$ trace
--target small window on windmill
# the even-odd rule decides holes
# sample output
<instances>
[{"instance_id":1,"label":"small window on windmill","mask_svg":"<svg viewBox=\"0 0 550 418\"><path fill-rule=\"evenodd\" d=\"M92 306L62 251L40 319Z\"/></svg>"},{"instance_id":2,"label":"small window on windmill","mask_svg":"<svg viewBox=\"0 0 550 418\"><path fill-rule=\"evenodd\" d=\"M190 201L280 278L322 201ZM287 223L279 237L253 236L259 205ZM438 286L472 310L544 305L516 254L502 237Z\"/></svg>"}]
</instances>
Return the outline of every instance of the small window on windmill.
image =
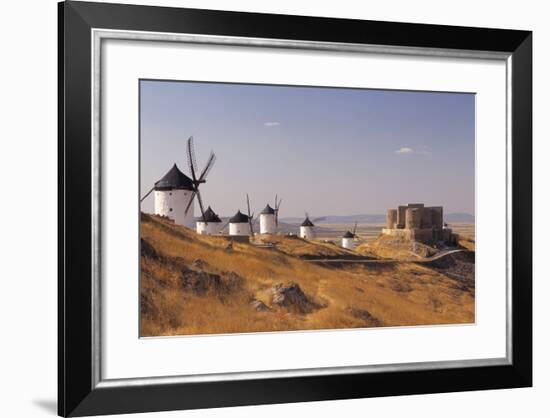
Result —
<instances>
[{"instance_id":1,"label":"small window on windmill","mask_svg":"<svg viewBox=\"0 0 550 418\"><path fill-rule=\"evenodd\" d=\"M172 194L172 192L169 192L170 197Z\"/></svg>"},{"instance_id":2,"label":"small window on windmill","mask_svg":"<svg viewBox=\"0 0 550 418\"><path fill-rule=\"evenodd\" d=\"M171 208L169 208L169 211L172 212L174 210Z\"/></svg>"}]
</instances>

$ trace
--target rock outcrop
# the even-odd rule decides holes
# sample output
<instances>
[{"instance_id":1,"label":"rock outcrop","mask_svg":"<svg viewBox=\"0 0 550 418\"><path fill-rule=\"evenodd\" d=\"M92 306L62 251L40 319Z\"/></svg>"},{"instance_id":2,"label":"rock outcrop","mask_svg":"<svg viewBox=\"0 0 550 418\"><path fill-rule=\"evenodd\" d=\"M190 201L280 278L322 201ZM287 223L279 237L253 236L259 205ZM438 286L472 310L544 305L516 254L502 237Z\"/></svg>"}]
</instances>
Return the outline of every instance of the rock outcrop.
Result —
<instances>
[{"instance_id":1,"label":"rock outcrop","mask_svg":"<svg viewBox=\"0 0 550 418\"><path fill-rule=\"evenodd\" d=\"M303 291L297 283L293 282L285 285L280 283L275 285L272 289L273 295L272 304L285 308L292 311L304 314L310 313L322 307L310 299Z\"/></svg>"}]
</instances>

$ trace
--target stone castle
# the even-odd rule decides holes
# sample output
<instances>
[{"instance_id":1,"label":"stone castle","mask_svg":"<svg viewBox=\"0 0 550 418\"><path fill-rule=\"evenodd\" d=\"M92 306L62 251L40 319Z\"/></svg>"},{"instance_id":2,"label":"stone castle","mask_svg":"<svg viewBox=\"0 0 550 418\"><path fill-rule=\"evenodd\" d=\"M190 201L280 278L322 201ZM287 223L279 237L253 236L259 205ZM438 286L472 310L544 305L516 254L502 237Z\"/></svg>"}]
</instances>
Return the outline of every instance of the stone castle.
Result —
<instances>
[{"instance_id":1,"label":"stone castle","mask_svg":"<svg viewBox=\"0 0 550 418\"><path fill-rule=\"evenodd\" d=\"M388 209L386 217L386 227L382 231L383 234L397 237L407 240L425 243L445 242L447 244L456 245L457 235L452 233L452 230L443 223L443 206L426 207L421 203L413 203L406 206L400 206L396 209Z\"/></svg>"}]
</instances>

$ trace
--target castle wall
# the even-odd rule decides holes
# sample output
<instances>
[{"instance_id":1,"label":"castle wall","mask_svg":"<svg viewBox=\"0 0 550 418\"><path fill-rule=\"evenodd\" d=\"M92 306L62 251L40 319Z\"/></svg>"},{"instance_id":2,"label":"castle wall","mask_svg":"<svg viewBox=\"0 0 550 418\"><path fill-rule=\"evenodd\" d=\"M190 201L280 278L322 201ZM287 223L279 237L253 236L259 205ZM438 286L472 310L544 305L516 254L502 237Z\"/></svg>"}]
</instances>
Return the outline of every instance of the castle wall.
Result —
<instances>
[{"instance_id":1,"label":"castle wall","mask_svg":"<svg viewBox=\"0 0 550 418\"><path fill-rule=\"evenodd\" d=\"M431 210L432 216L432 225L437 229L442 229L443 227L443 208L442 206L438 206L436 207L430 207L429 209Z\"/></svg>"},{"instance_id":2,"label":"castle wall","mask_svg":"<svg viewBox=\"0 0 550 418\"><path fill-rule=\"evenodd\" d=\"M424 243L429 243L433 241L435 239L434 235L434 231L430 228L428 229L416 229L411 231L411 238L412 240Z\"/></svg>"},{"instance_id":3,"label":"castle wall","mask_svg":"<svg viewBox=\"0 0 550 418\"><path fill-rule=\"evenodd\" d=\"M424 208L422 209L421 222L421 228L431 228L432 226L432 212L431 208Z\"/></svg>"},{"instance_id":4,"label":"castle wall","mask_svg":"<svg viewBox=\"0 0 550 418\"><path fill-rule=\"evenodd\" d=\"M382 234L406 240L411 240L411 231L406 229L391 229L386 228L382 229Z\"/></svg>"},{"instance_id":5,"label":"castle wall","mask_svg":"<svg viewBox=\"0 0 550 418\"><path fill-rule=\"evenodd\" d=\"M388 229L386 228L382 230L382 234L402 239L408 241L416 241L426 243L430 243L434 240L433 235L434 232L431 228L427 229Z\"/></svg>"},{"instance_id":6,"label":"castle wall","mask_svg":"<svg viewBox=\"0 0 550 418\"><path fill-rule=\"evenodd\" d=\"M422 209L420 208L407 208L405 214L406 212L405 219L405 228L408 229L412 229L419 228L421 227L421 223Z\"/></svg>"}]
</instances>

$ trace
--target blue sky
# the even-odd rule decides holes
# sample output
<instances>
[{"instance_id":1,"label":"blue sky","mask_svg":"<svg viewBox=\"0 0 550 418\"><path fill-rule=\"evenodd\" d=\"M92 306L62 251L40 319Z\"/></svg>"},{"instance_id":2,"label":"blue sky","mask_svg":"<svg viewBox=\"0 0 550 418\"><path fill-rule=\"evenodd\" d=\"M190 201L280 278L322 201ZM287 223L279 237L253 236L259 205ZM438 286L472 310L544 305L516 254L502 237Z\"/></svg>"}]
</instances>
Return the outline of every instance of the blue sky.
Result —
<instances>
[{"instance_id":1,"label":"blue sky","mask_svg":"<svg viewBox=\"0 0 550 418\"><path fill-rule=\"evenodd\" d=\"M145 193L175 163L188 175L185 145L188 136L194 136L198 164L202 168L211 149L217 154L217 161L201 190L204 201L223 216L245 209L245 194L249 192L254 212L258 212L278 194L282 197L281 216L302 216L305 211L315 215L344 215L385 213L385 209L410 202L423 202L429 205L443 205L447 213L460 212L474 214L475 176L475 95L471 94L236 84L160 81L141 81L140 135L141 139L141 193ZM152 195L142 203L142 210L152 212L153 200Z\"/></svg>"}]
</instances>

